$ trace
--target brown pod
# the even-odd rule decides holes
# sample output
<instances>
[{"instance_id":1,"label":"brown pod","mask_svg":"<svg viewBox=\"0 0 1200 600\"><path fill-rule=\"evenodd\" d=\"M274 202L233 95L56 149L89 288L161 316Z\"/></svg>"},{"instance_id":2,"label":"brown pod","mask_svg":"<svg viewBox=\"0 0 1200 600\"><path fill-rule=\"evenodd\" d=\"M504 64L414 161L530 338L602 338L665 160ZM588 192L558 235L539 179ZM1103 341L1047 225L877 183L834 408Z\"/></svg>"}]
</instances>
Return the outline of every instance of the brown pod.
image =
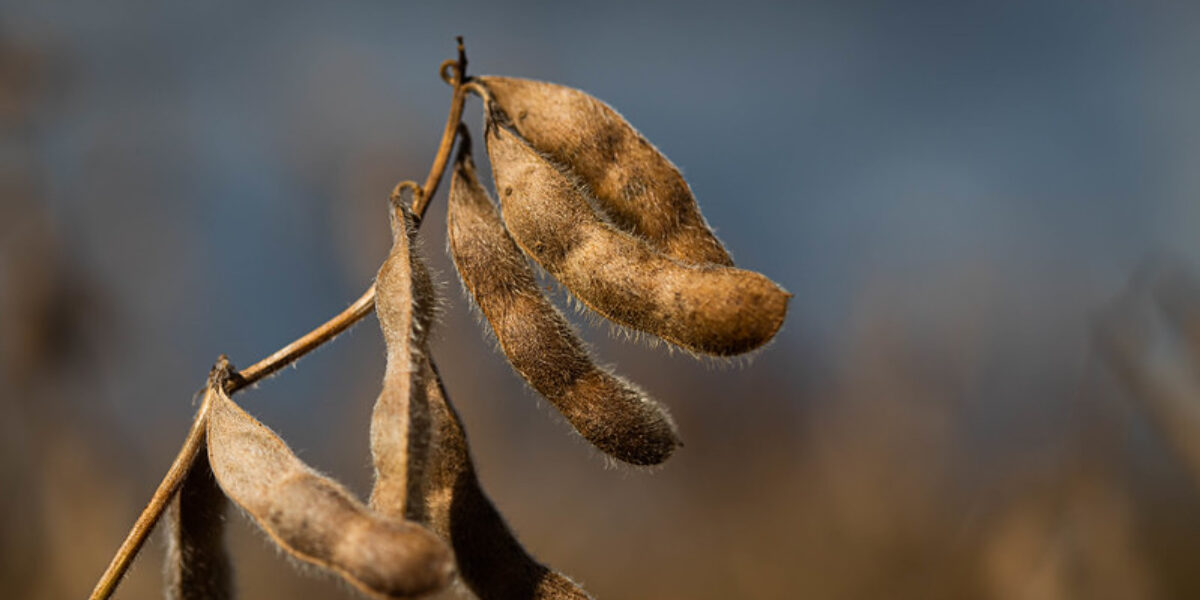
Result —
<instances>
[{"instance_id":1,"label":"brown pod","mask_svg":"<svg viewBox=\"0 0 1200 600\"><path fill-rule=\"evenodd\" d=\"M639 389L596 365L561 313L545 297L525 256L506 232L502 220L477 178L471 156L463 151L454 165L448 209L448 239L453 259L464 286L487 320L512 367L526 382L556 407L583 437L614 458L638 465L651 465L663 462L680 443L672 421L664 409Z\"/></svg>"},{"instance_id":2,"label":"brown pod","mask_svg":"<svg viewBox=\"0 0 1200 600\"><path fill-rule=\"evenodd\" d=\"M729 357L756 349L772 338L783 323L790 294L760 273L719 265L687 265L655 251L641 239L618 230L597 216L583 191L509 129L491 120L487 129L487 145L506 226L516 243L590 309L615 323L656 336L695 353Z\"/></svg>"},{"instance_id":3,"label":"brown pod","mask_svg":"<svg viewBox=\"0 0 1200 600\"><path fill-rule=\"evenodd\" d=\"M420 507L410 507L410 512L423 514L425 523L450 543L455 556L461 580L481 600L510 600L517 599L550 600L584 599L591 598L584 590L565 576L539 563L525 551L481 488L473 467L462 423L446 395L436 368L430 359L424 358L421 379L426 386L432 425L431 433L434 451L428 455L429 462L424 469L427 478L425 495L409 499Z\"/></svg>"},{"instance_id":4,"label":"brown pod","mask_svg":"<svg viewBox=\"0 0 1200 600\"><path fill-rule=\"evenodd\" d=\"M376 277L376 310L387 349L386 367L382 390L374 407L370 431L370 440L375 472L375 482L369 505L382 514L395 518L405 517L404 507L407 496L420 494L419 487L424 479L418 469L424 459L407 460L410 454L421 455L428 451L429 416L424 386L415 382L419 369L419 355L433 318L434 307L432 282L426 268L413 251L416 230L409 209L397 200L393 200L390 212L393 246Z\"/></svg>"},{"instance_id":5,"label":"brown pod","mask_svg":"<svg viewBox=\"0 0 1200 600\"><path fill-rule=\"evenodd\" d=\"M618 113L602 101L577 89L545 82L507 77L483 76L474 79L487 91L485 99L493 111L497 108L506 113L516 131L537 150L555 162L567 166L591 191L598 206L617 227L646 239L653 248L683 262L734 265L732 260L701 214L691 190L678 169Z\"/></svg>"},{"instance_id":6,"label":"brown pod","mask_svg":"<svg viewBox=\"0 0 1200 600\"><path fill-rule=\"evenodd\" d=\"M224 543L226 497L217 484L210 468L205 450L201 447L200 453L185 478L173 502L168 515L168 533L167 556L165 561L166 597L170 600L221 600L233 597L230 562Z\"/></svg>"},{"instance_id":7,"label":"brown pod","mask_svg":"<svg viewBox=\"0 0 1200 600\"><path fill-rule=\"evenodd\" d=\"M239 407L218 387L212 395L207 433L209 462L220 486L280 548L293 557L331 571L367 595L377 598L407 597L438 590L450 582L454 566L445 544L429 531L414 523L383 518L368 510L337 482L320 475L298 459L278 436Z\"/></svg>"}]
</instances>

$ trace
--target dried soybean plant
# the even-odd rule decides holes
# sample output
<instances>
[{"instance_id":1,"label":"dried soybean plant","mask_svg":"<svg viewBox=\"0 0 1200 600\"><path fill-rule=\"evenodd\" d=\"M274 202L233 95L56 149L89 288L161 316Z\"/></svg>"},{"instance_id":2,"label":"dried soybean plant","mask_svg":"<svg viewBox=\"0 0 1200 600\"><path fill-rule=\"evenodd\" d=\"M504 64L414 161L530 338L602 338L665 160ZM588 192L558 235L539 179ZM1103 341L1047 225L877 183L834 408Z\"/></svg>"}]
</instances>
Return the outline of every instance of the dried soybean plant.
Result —
<instances>
[{"instance_id":1,"label":"dried soybean plant","mask_svg":"<svg viewBox=\"0 0 1200 600\"><path fill-rule=\"evenodd\" d=\"M468 77L461 37L456 58L443 63L439 74L453 89L449 118L425 184L404 181L393 190L388 205L393 245L372 286L345 312L249 368L237 372L223 356L211 370L201 404L182 449L92 593L93 600L110 596L154 525L170 503L166 596L179 599L232 597L231 567L222 543L224 509L229 499L287 556L340 579L365 596L381 598L417 597L455 584L481 599L588 598L588 594L569 578L538 562L524 550L479 485L461 420L447 396L427 343L436 312L435 286L414 247L418 228L459 140L448 203L448 246L466 295L478 309L516 373L563 414L580 435L609 456L632 465L659 465L680 445L676 427L665 408L640 389L594 362L585 344L538 285L534 263L554 278L581 304L620 327L665 341L693 354L726 357L753 351L768 342L782 326L790 294L759 273L738 269L706 223L678 169L611 108L583 92L558 85L505 77ZM230 395L268 376L350 327L374 308L387 346L385 374L369 427L376 482L366 506L340 485L301 462L281 439L235 403ZM460 119L468 92L484 99L485 138L500 209L476 177L469 134Z\"/></svg>"}]
</instances>

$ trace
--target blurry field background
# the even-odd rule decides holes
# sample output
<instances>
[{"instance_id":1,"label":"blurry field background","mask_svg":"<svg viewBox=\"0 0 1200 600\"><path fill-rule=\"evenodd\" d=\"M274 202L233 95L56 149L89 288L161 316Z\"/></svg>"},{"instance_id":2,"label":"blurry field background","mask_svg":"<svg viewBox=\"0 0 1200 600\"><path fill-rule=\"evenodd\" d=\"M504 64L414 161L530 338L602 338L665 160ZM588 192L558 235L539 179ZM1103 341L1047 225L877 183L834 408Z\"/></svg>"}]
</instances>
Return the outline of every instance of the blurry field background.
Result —
<instances>
[{"instance_id":1,"label":"blurry field background","mask_svg":"<svg viewBox=\"0 0 1200 600\"><path fill-rule=\"evenodd\" d=\"M1200 263L1200 9L1187 3L1048 2L737 2L721 7L552 2L306 4L289 2L98 3L9 0L0 6L0 587L8 598L52 599L85 597L179 448L209 367L220 352L245 367L340 311L366 287L387 251L386 197L395 181L424 178L442 128L450 94L435 72L464 34L472 72L532 77L577 86L611 103L684 170L705 213L740 265L765 273L796 294L782 334L747 366L717 366L612 338L605 327L577 319L601 357L668 404L687 445L655 473L610 467L510 373L467 309L444 251L444 184L421 233L426 254L441 274L447 304L433 352L468 429L483 484L533 554L583 583L597 598L1060 599L1200 598L1200 481L1093 344L1095 325L1145 265L1169 264L1186 281ZM371 481L366 427L385 363L377 322L373 318L238 400L283 435L302 457L365 496ZM347 593L332 582L296 574L240 516L231 512L231 541L243 598L341 598ZM162 537L156 532L116 597L159 597ZM471 100L465 119L478 132L479 102Z\"/></svg>"}]
</instances>

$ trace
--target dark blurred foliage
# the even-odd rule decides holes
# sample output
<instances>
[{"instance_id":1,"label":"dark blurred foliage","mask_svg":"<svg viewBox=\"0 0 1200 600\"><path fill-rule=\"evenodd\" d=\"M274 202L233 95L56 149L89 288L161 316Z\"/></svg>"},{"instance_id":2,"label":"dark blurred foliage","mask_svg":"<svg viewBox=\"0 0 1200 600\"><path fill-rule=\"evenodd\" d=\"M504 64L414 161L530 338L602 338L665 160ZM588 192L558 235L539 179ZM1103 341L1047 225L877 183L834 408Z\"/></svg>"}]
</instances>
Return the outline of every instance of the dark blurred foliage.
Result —
<instances>
[{"instance_id":1,"label":"dark blurred foliage","mask_svg":"<svg viewBox=\"0 0 1200 600\"><path fill-rule=\"evenodd\" d=\"M396 180L424 177L443 123L449 91L435 76L457 33L465 35L473 72L529 76L581 87L612 103L685 170L706 214L742 266L766 273L797 294L780 339L745 365L710 364L610 338L605 327L578 320L600 356L672 407L687 446L652 473L610 467L514 378L465 306L444 253L444 199L436 198L421 235L448 304L433 351L469 432L484 485L530 550L604 598L1200 598L1200 417L1200 274L1200 35L1200 10L1190 6L1059 2L747 3L705 8L620 3L376 3L354 6L281 3L51 3L17 1L0 6L0 565L5 598L79 598L89 591L179 447L209 366L220 352L247 366L340 310L366 286L387 249L385 197ZM377 323L372 319L239 399L310 461L364 495L371 483L366 428L384 364ZM230 536L242 598L338 598L348 593L337 584L297 574L237 514ZM150 541L116 597L157 597L163 544ZM478 125L478 102L470 103L466 120Z\"/></svg>"}]
</instances>

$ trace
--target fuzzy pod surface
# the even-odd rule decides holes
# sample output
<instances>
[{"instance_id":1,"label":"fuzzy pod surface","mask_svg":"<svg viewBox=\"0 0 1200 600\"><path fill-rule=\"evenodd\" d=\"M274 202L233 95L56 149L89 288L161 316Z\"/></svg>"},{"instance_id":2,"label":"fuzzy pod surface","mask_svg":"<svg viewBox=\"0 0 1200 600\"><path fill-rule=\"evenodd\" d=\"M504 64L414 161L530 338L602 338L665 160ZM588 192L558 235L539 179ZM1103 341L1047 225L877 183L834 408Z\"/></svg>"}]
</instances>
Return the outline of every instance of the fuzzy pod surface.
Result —
<instances>
[{"instance_id":1,"label":"fuzzy pod surface","mask_svg":"<svg viewBox=\"0 0 1200 600\"><path fill-rule=\"evenodd\" d=\"M425 479L419 469L426 463L422 455L429 451L429 411L424 385L417 381L423 344L433 320L434 294L429 272L414 250L416 232L411 211L400 202L393 200L390 212L393 245L376 278L376 310L386 346L386 366L382 389L373 410L370 431L370 442L376 481L369 500L371 508L392 518L416 517L405 513L406 497L421 494L420 487Z\"/></svg>"},{"instance_id":2,"label":"fuzzy pod surface","mask_svg":"<svg viewBox=\"0 0 1200 600\"><path fill-rule=\"evenodd\" d=\"M402 598L430 592L447 586L453 574L453 562L445 544L419 524L384 518L368 510L341 485L321 475L299 460L278 436L238 406L220 389L212 397L207 433L209 462L220 488L288 555L336 574L363 593L374 598Z\"/></svg>"},{"instance_id":3,"label":"fuzzy pod surface","mask_svg":"<svg viewBox=\"0 0 1200 600\"><path fill-rule=\"evenodd\" d=\"M454 263L464 286L490 326L511 366L532 387L554 405L582 436L604 452L620 460L639 466L663 463L679 444L678 435L668 412L638 388L595 364L581 341L559 311L546 299L526 258L504 228L501 218L476 176L474 165L468 153L460 153L452 175L448 211L448 239Z\"/></svg>"},{"instance_id":4,"label":"fuzzy pod surface","mask_svg":"<svg viewBox=\"0 0 1200 600\"><path fill-rule=\"evenodd\" d=\"M233 597L232 574L229 557L224 544L226 497L215 480L209 465L206 451L202 446L199 456L186 476L169 510L167 556L164 563L165 597L169 600L224 600Z\"/></svg>"},{"instance_id":5,"label":"fuzzy pod surface","mask_svg":"<svg viewBox=\"0 0 1200 600\"><path fill-rule=\"evenodd\" d=\"M411 498L410 502L420 504L420 508L410 508L410 512L424 515L423 522L449 542L454 553L462 582L481 600L582 600L591 598L581 587L562 574L538 562L522 547L480 485L470 456L465 431L458 415L449 400L433 361L427 357L423 361L421 379L426 385L430 406L434 451L428 454L429 463L424 469L428 480L424 496Z\"/></svg>"},{"instance_id":6,"label":"fuzzy pod surface","mask_svg":"<svg viewBox=\"0 0 1200 600\"><path fill-rule=\"evenodd\" d=\"M485 101L504 112L517 132L537 150L559 164L565 165L588 187L599 207L619 228L644 238L655 249L683 262L733 266L733 261L702 215L693 194L678 168L610 106L585 92L567 86L520 78L483 76L474 78L487 92Z\"/></svg>"},{"instance_id":7,"label":"fuzzy pod surface","mask_svg":"<svg viewBox=\"0 0 1200 600\"><path fill-rule=\"evenodd\" d=\"M645 241L615 228L595 214L584 192L508 127L489 120L486 139L505 226L517 244L591 310L620 325L645 332L690 351L715 356L732 356L752 351L769 341L782 325L791 295L762 274L732 267L709 264L684 264L653 249Z\"/></svg>"}]
</instances>

